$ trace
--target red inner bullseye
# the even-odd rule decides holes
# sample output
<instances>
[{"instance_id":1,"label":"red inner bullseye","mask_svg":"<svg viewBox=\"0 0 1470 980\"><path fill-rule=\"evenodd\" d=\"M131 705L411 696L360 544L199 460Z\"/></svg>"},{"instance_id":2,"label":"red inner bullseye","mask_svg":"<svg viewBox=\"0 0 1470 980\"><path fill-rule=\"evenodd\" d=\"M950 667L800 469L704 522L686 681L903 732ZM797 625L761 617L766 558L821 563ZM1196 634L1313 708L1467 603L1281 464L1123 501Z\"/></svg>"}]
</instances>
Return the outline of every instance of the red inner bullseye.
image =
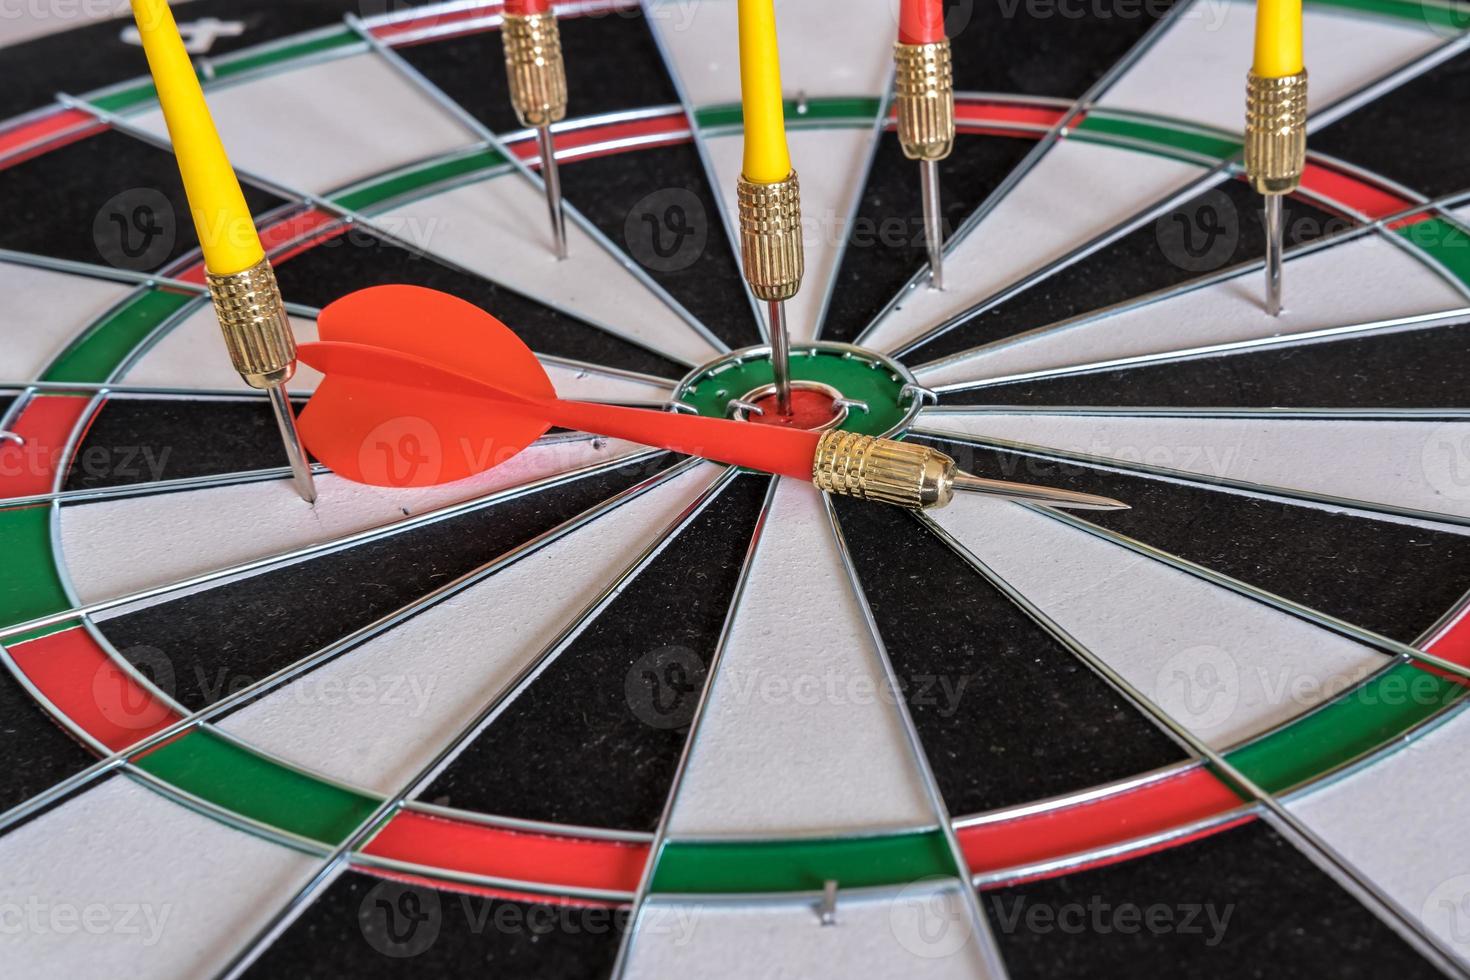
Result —
<instances>
[{"instance_id":1,"label":"red inner bullseye","mask_svg":"<svg viewBox=\"0 0 1470 980\"><path fill-rule=\"evenodd\" d=\"M797 388L793 388L791 395L791 415L782 416L777 412L775 393L753 400L753 404L760 408L764 414L750 414L746 420L762 424L809 430L817 429L837 418L838 410L831 395L823 391Z\"/></svg>"}]
</instances>

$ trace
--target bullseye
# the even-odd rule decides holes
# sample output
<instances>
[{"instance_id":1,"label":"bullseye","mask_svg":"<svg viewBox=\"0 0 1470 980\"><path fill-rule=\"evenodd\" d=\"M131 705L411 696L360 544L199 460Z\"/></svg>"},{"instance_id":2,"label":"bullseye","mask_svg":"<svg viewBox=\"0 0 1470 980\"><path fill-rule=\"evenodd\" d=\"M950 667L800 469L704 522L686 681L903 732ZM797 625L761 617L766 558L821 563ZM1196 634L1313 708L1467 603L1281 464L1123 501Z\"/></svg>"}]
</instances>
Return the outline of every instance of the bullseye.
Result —
<instances>
[{"instance_id":1,"label":"bullseye","mask_svg":"<svg viewBox=\"0 0 1470 980\"><path fill-rule=\"evenodd\" d=\"M760 424L819 431L838 427L848 416L848 405L836 389L818 382L800 381L792 383L790 414L779 413L777 396L774 385L764 386L749 393L741 400L760 411L739 411L737 417Z\"/></svg>"}]
</instances>

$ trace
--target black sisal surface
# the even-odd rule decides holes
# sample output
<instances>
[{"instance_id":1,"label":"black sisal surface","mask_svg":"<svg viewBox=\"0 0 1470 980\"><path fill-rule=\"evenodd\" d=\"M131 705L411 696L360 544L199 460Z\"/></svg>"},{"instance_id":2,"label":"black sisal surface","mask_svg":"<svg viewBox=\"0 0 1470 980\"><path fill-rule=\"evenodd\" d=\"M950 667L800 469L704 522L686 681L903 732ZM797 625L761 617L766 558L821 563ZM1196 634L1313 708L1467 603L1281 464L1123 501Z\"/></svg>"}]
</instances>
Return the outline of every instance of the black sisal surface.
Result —
<instances>
[{"instance_id":1,"label":"black sisal surface","mask_svg":"<svg viewBox=\"0 0 1470 980\"><path fill-rule=\"evenodd\" d=\"M565 197L703 324L734 349L761 342L743 276L724 229L719 204L706 179L694 145L687 143L572 161L560 169Z\"/></svg>"},{"instance_id":2,"label":"black sisal surface","mask_svg":"<svg viewBox=\"0 0 1470 980\"><path fill-rule=\"evenodd\" d=\"M655 828L730 604L769 481L761 475L741 475L620 594L527 690L448 767L424 793L424 799L453 807L528 819L652 832Z\"/></svg>"},{"instance_id":3,"label":"black sisal surface","mask_svg":"<svg viewBox=\"0 0 1470 980\"><path fill-rule=\"evenodd\" d=\"M850 342L927 261L927 255L917 163L904 157L895 134L883 134L845 250L828 313L822 327L821 339ZM990 136L962 135L957 138L953 153L939 165L946 238L987 197L1035 144L1031 140Z\"/></svg>"},{"instance_id":4,"label":"black sisal surface","mask_svg":"<svg viewBox=\"0 0 1470 980\"><path fill-rule=\"evenodd\" d=\"M135 271L154 271L199 245L173 154L121 133L108 130L8 168L0 182L0 207L7 219L0 223L0 247L86 263L112 265ZM245 183L245 197L253 213L259 215L286 202Z\"/></svg>"},{"instance_id":5,"label":"black sisal surface","mask_svg":"<svg viewBox=\"0 0 1470 980\"><path fill-rule=\"evenodd\" d=\"M233 401L115 398L107 400L90 424L73 458L63 490L71 491L241 472L288 465L273 413L264 399Z\"/></svg>"},{"instance_id":6,"label":"black sisal surface","mask_svg":"<svg viewBox=\"0 0 1470 980\"><path fill-rule=\"evenodd\" d=\"M1054 3L1044 0L950 0L946 5L946 25L951 42L957 91L1001 92L1072 99L1079 98L1140 39L1172 6L1171 0L1145 0L1137 4Z\"/></svg>"},{"instance_id":7,"label":"black sisal surface","mask_svg":"<svg viewBox=\"0 0 1470 980\"><path fill-rule=\"evenodd\" d=\"M567 75L568 118L576 118L623 110L678 104L678 95L668 77L646 21L638 9L627 9L559 19L558 24ZM521 128L509 102L502 44L498 31L405 47L399 52L434 84L494 132L504 133Z\"/></svg>"},{"instance_id":8,"label":"black sisal surface","mask_svg":"<svg viewBox=\"0 0 1470 980\"><path fill-rule=\"evenodd\" d=\"M945 393L944 404L1030 405L1144 407L1248 407L1385 409L1390 408L1463 408L1470 405L1464 380L1470 370L1470 327L1461 325L1291 345L1273 349L1225 354L1161 364L1014 383Z\"/></svg>"},{"instance_id":9,"label":"black sisal surface","mask_svg":"<svg viewBox=\"0 0 1470 980\"><path fill-rule=\"evenodd\" d=\"M1150 976L1205 978L1277 977L1282 978L1427 978L1440 976L1411 947L1281 836L1259 821L1177 848L1096 869L981 894L981 903L1012 978L1104 978Z\"/></svg>"},{"instance_id":10,"label":"black sisal surface","mask_svg":"<svg viewBox=\"0 0 1470 980\"><path fill-rule=\"evenodd\" d=\"M651 475L656 466L668 464L667 456L626 466L341 551L234 582L109 620L101 629L124 656L147 671L166 691L190 709L199 709L392 612Z\"/></svg>"},{"instance_id":11,"label":"black sisal surface","mask_svg":"<svg viewBox=\"0 0 1470 980\"><path fill-rule=\"evenodd\" d=\"M671 361L479 276L463 272L356 228L277 265L277 274L283 294L304 305L323 306L348 292L374 285L405 283L438 289L474 303L499 318L538 353L564 356L601 365L678 378L686 371Z\"/></svg>"},{"instance_id":12,"label":"black sisal surface","mask_svg":"<svg viewBox=\"0 0 1470 980\"><path fill-rule=\"evenodd\" d=\"M349 871L332 883L244 974L256 978L420 977L479 976L509 980L599 980L611 970L626 921L626 909L532 904L396 882Z\"/></svg>"},{"instance_id":13,"label":"black sisal surface","mask_svg":"<svg viewBox=\"0 0 1470 980\"><path fill-rule=\"evenodd\" d=\"M1242 180L1227 180L1013 297L1002 302L905 355L908 363L923 363L1180 284L1264 256L1263 219L1258 198ZM1287 248L1346 230L1351 224L1299 199L1290 197L1284 204Z\"/></svg>"},{"instance_id":14,"label":"black sisal surface","mask_svg":"<svg viewBox=\"0 0 1470 980\"><path fill-rule=\"evenodd\" d=\"M1470 102L1470 55L1462 53L1311 135L1312 149L1350 162L1431 198L1470 189L1470 166L1463 149L1470 144L1470 115L1456 109Z\"/></svg>"},{"instance_id":15,"label":"black sisal surface","mask_svg":"<svg viewBox=\"0 0 1470 980\"><path fill-rule=\"evenodd\" d=\"M985 476L1051 485L1111 496L1130 504L1131 510L1081 514L1086 520L1281 596L1409 644L1470 590L1470 540L1461 535L1213 489L1106 471L1082 464L1059 463L938 440L932 443L956 458L960 467Z\"/></svg>"},{"instance_id":16,"label":"black sisal surface","mask_svg":"<svg viewBox=\"0 0 1470 980\"><path fill-rule=\"evenodd\" d=\"M846 540L946 806L955 815L969 814L1084 789L1183 760L1180 748L914 518L898 509L837 497L834 501Z\"/></svg>"}]
</instances>

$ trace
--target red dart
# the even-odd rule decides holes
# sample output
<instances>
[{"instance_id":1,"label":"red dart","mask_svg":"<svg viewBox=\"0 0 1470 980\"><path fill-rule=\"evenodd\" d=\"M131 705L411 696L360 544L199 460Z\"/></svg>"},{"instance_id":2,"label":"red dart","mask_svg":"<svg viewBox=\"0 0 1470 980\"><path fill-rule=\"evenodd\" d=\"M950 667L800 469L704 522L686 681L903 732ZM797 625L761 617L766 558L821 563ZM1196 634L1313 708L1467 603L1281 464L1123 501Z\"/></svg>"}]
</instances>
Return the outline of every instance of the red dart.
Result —
<instances>
[{"instance_id":1,"label":"red dart","mask_svg":"<svg viewBox=\"0 0 1470 980\"><path fill-rule=\"evenodd\" d=\"M461 299L419 286L389 285L357 291L325 307L318 320L320 342L300 345L299 359L327 375L300 418L301 435L314 456L340 475L358 482L389 486L421 486L460 480L509 459L555 424L768 472L810 479L819 432L656 411L557 399L548 376L528 347L497 318Z\"/></svg>"},{"instance_id":2,"label":"red dart","mask_svg":"<svg viewBox=\"0 0 1470 980\"><path fill-rule=\"evenodd\" d=\"M899 42L905 44L929 44L945 39L945 30L942 0L900 0Z\"/></svg>"}]
</instances>

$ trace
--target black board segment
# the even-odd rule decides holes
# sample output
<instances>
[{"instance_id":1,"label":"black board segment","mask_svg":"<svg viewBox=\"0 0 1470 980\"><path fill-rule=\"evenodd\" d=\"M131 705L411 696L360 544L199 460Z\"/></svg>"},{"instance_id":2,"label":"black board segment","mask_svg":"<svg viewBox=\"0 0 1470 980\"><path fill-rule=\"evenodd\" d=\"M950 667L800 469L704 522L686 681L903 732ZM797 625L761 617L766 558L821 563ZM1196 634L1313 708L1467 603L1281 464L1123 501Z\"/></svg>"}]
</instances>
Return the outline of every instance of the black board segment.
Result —
<instances>
[{"instance_id":1,"label":"black board segment","mask_svg":"<svg viewBox=\"0 0 1470 980\"><path fill-rule=\"evenodd\" d=\"M1264 256L1264 232L1260 198L1241 180L1226 180L1015 296L949 330L905 355L908 364L924 363L1166 289ZM1346 231L1353 223L1292 196L1284 204L1287 248Z\"/></svg>"},{"instance_id":2,"label":"black board segment","mask_svg":"<svg viewBox=\"0 0 1470 980\"><path fill-rule=\"evenodd\" d=\"M904 157L896 134L884 133L881 138L852 228L848 230L847 243L820 339L851 343L871 319L928 261L917 163ZM948 236L971 214L1017 165L1035 143L1031 139L960 134L950 157L940 163L944 230ZM916 288L927 289L927 282Z\"/></svg>"},{"instance_id":3,"label":"black board segment","mask_svg":"<svg viewBox=\"0 0 1470 980\"><path fill-rule=\"evenodd\" d=\"M729 486L627 586L566 650L423 793L424 800L457 808L534 820L652 832L656 827L739 577L770 478L743 474Z\"/></svg>"},{"instance_id":4,"label":"black board segment","mask_svg":"<svg viewBox=\"0 0 1470 980\"><path fill-rule=\"evenodd\" d=\"M502 503L110 619L98 627L122 654L157 680L161 664L169 678L164 690L193 711L204 707L394 611L652 475L671 460L664 455L509 500Z\"/></svg>"},{"instance_id":5,"label":"black board segment","mask_svg":"<svg viewBox=\"0 0 1470 980\"><path fill-rule=\"evenodd\" d=\"M0 768L0 814L6 811L83 769L95 761L95 756L40 707L32 696L8 669L0 668L0 750L11 763Z\"/></svg>"},{"instance_id":6,"label":"black board segment","mask_svg":"<svg viewBox=\"0 0 1470 980\"><path fill-rule=\"evenodd\" d=\"M1176 744L911 515L894 508L834 496L842 531L947 808L955 815L970 814L1081 790L1182 761L1185 756Z\"/></svg>"},{"instance_id":7,"label":"black board segment","mask_svg":"<svg viewBox=\"0 0 1470 980\"><path fill-rule=\"evenodd\" d=\"M567 76L568 118L580 118L618 111L678 105L679 99L642 13L634 7L557 18ZM501 135L521 128L510 104L502 43L498 30L402 47L398 52L445 94L491 130Z\"/></svg>"},{"instance_id":8,"label":"black board segment","mask_svg":"<svg viewBox=\"0 0 1470 980\"><path fill-rule=\"evenodd\" d=\"M1470 189L1470 166L1463 149L1470 144L1470 117L1463 108L1470 100L1470 54L1462 53L1361 107L1340 120L1312 134L1311 150L1333 156L1389 179L1430 199ZM1463 14L1461 28L1470 26L1470 18Z\"/></svg>"},{"instance_id":9,"label":"black board segment","mask_svg":"<svg viewBox=\"0 0 1470 980\"><path fill-rule=\"evenodd\" d=\"M1463 381L1470 373L1470 325L1461 324L1294 344L1113 370L1059 376L943 393L940 403L952 405L1252 408L1449 409L1470 407L1470 390Z\"/></svg>"},{"instance_id":10,"label":"black board segment","mask_svg":"<svg viewBox=\"0 0 1470 980\"><path fill-rule=\"evenodd\" d=\"M243 974L249 978L402 978L479 976L508 980L599 980L610 973L627 920L627 910L602 906L553 905L494 898L472 892L437 888L349 871L333 882Z\"/></svg>"},{"instance_id":11,"label":"black board segment","mask_svg":"<svg viewBox=\"0 0 1470 980\"><path fill-rule=\"evenodd\" d=\"M1405 643L1412 643L1470 589L1470 536L1286 502L1100 469L1086 464L1051 461L949 441L923 439L954 457L961 467L982 476L1039 483L1110 496L1131 504L1128 511L1078 513L1085 520L1270 592Z\"/></svg>"},{"instance_id":12,"label":"black board segment","mask_svg":"<svg viewBox=\"0 0 1470 980\"><path fill-rule=\"evenodd\" d=\"M1264 823L1254 822L1185 845L1104 867L982 893L980 900L1010 975L1017 980L1043 978L1183 977L1228 980L1245 977L1312 978L1428 978L1441 976L1418 953L1310 860Z\"/></svg>"},{"instance_id":13,"label":"black board segment","mask_svg":"<svg viewBox=\"0 0 1470 980\"><path fill-rule=\"evenodd\" d=\"M388 241L357 227L276 265L281 291L295 303L321 307L354 290L385 284L414 284L443 291L467 300L496 316L538 353L672 378L681 377L687 369L657 354L479 276L465 272Z\"/></svg>"},{"instance_id":14,"label":"black board segment","mask_svg":"<svg viewBox=\"0 0 1470 980\"><path fill-rule=\"evenodd\" d=\"M5 169L0 185L0 207L8 218L0 226L0 248L138 272L156 271L199 246L176 162L169 151L110 129ZM257 217L286 203L283 199L242 182L247 204Z\"/></svg>"},{"instance_id":15,"label":"black board segment","mask_svg":"<svg viewBox=\"0 0 1470 980\"><path fill-rule=\"evenodd\" d=\"M635 263L732 349L758 344L760 339L744 280L723 225L718 198L709 185L692 142L568 161L560 170L565 199L575 206Z\"/></svg>"},{"instance_id":16,"label":"black board segment","mask_svg":"<svg viewBox=\"0 0 1470 980\"><path fill-rule=\"evenodd\" d=\"M949 0L946 5L946 26L951 42L957 91L991 92L1078 99L1122 58L1173 5L1171 0L1145 0L1139 3L1101 4L1046 0Z\"/></svg>"},{"instance_id":17,"label":"black board segment","mask_svg":"<svg viewBox=\"0 0 1470 980\"><path fill-rule=\"evenodd\" d=\"M139 398L110 398L92 420L73 456L63 490L74 491L245 472L288 465L273 413L265 399L235 400L195 400ZM295 402L298 412L304 405L304 400Z\"/></svg>"}]
</instances>

